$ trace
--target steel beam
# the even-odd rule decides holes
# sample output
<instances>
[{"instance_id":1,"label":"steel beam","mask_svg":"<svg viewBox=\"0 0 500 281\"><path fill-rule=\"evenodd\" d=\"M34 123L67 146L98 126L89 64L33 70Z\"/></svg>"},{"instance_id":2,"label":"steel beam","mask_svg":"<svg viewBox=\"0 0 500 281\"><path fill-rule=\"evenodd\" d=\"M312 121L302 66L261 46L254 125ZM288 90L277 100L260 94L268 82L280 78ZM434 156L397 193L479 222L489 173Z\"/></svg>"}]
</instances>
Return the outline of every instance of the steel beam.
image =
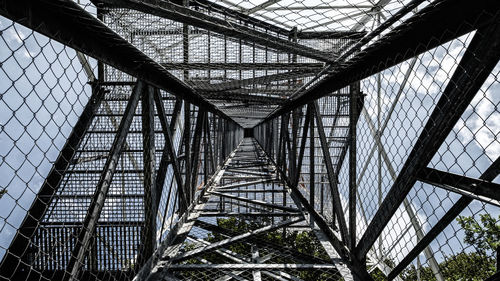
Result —
<instances>
[{"instance_id":1,"label":"steel beam","mask_svg":"<svg viewBox=\"0 0 500 281\"><path fill-rule=\"evenodd\" d=\"M207 117L207 113L201 107L198 111L198 113L194 130L192 145L191 166L192 164L191 173L191 179L190 186L191 198L193 198L196 191L196 186L198 182L198 178L200 167L200 161L201 139L203 132L203 126Z\"/></svg>"},{"instance_id":2,"label":"steel beam","mask_svg":"<svg viewBox=\"0 0 500 281\"><path fill-rule=\"evenodd\" d=\"M354 31L298 31L296 37L300 40L308 40L331 39L345 39L358 40L362 38L366 35L365 31L358 32ZM285 7L288 8L290 7Z\"/></svg>"},{"instance_id":3,"label":"steel beam","mask_svg":"<svg viewBox=\"0 0 500 281\"><path fill-rule=\"evenodd\" d=\"M356 182L357 172L357 134L356 136L357 128L357 122L359 119L359 115L358 101L360 97L360 82L351 84L350 89L351 96L349 100L349 131L348 135L349 151L349 199L348 203L349 217L349 247L352 253L354 251L356 244L356 219L357 215L356 210L357 196L357 186ZM342 161L337 162L337 169L342 165ZM338 172L335 177L338 178Z\"/></svg>"},{"instance_id":4,"label":"steel beam","mask_svg":"<svg viewBox=\"0 0 500 281\"><path fill-rule=\"evenodd\" d=\"M72 251L71 259L68 263L66 271L70 273L69 280L79 280L80 268L84 266L84 260L90 246L90 243L95 232L95 229L105 202L108 190L109 190L122 150L125 144L127 134L132 122L134 114L140 98L146 86L143 82L139 80L133 90L122 118L110 152L95 191L94 196L90 205L76 243Z\"/></svg>"},{"instance_id":5,"label":"steel beam","mask_svg":"<svg viewBox=\"0 0 500 281\"><path fill-rule=\"evenodd\" d=\"M200 217L252 217L257 218L272 217L287 217L302 216L302 213L298 212L299 211L293 212L288 211L286 212L233 212L229 212L209 211L199 211Z\"/></svg>"},{"instance_id":6,"label":"steel beam","mask_svg":"<svg viewBox=\"0 0 500 281\"><path fill-rule=\"evenodd\" d=\"M173 271L184 270L194 271L201 270L219 270L223 271L228 270L241 270L239 269L248 270L313 270L336 270L336 266L332 264L282 264L260 263L248 263L244 264L175 264L170 266L169 269Z\"/></svg>"},{"instance_id":7,"label":"steel beam","mask_svg":"<svg viewBox=\"0 0 500 281\"><path fill-rule=\"evenodd\" d=\"M164 68L170 70L301 70L305 69L319 71L324 67L324 63L274 63L268 62L270 63L160 63Z\"/></svg>"},{"instance_id":8,"label":"steel beam","mask_svg":"<svg viewBox=\"0 0 500 281\"><path fill-rule=\"evenodd\" d=\"M311 106L309 105L308 104L305 115L303 128L301 141L298 159L297 168L296 174L293 182L292 183L296 186L298 185L299 179L301 172L302 168L302 164L305 151L305 147L307 138L307 134L308 134L311 116Z\"/></svg>"},{"instance_id":9,"label":"steel beam","mask_svg":"<svg viewBox=\"0 0 500 281\"><path fill-rule=\"evenodd\" d=\"M402 259L400 263L395 266L388 276L388 279L391 280L398 276L423 250L427 248L430 243L463 211L473 200L472 198L466 196L462 196L443 216L429 231L427 234L418 241L417 245L411 249L409 253ZM500 157L498 157L480 177L480 181L492 182L500 173Z\"/></svg>"},{"instance_id":10,"label":"steel beam","mask_svg":"<svg viewBox=\"0 0 500 281\"><path fill-rule=\"evenodd\" d=\"M258 180L234 184L221 186L216 189L217 190L219 191L224 190L228 190L233 189L238 187L242 187L251 185L255 185L268 183L273 181L273 179L258 179Z\"/></svg>"},{"instance_id":11,"label":"steel beam","mask_svg":"<svg viewBox=\"0 0 500 281\"><path fill-rule=\"evenodd\" d=\"M271 189L246 189L228 190L223 190L217 189L218 192L227 193L271 193L282 192L281 190Z\"/></svg>"},{"instance_id":12,"label":"steel beam","mask_svg":"<svg viewBox=\"0 0 500 281\"><path fill-rule=\"evenodd\" d=\"M269 85L259 86L254 85L250 88L242 88L224 91L224 93L228 93L236 95L245 94L256 94L254 93L263 94L267 94L267 96L275 98L283 98L288 96L292 92L299 87L291 87L291 85L271 84L267 84ZM200 88L199 90L201 94L206 93L217 93L217 91L201 90Z\"/></svg>"},{"instance_id":13,"label":"steel beam","mask_svg":"<svg viewBox=\"0 0 500 281\"><path fill-rule=\"evenodd\" d=\"M314 208L315 204L315 162L316 161L315 156L315 133L314 112L311 110L309 110L310 120L310 136L309 165L309 188L310 196L309 201L310 205ZM308 108L312 107L313 105L311 102L309 105L308 103Z\"/></svg>"},{"instance_id":14,"label":"steel beam","mask_svg":"<svg viewBox=\"0 0 500 281\"><path fill-rule=\"evenodd\" d=\"M198 248L178 255L168 260L174 262L179 262L188 259L192 257L198 256L207 252L231 245L242 240L243 240L278 229L289 226L296 223L303 221L303 218L294 218L278 223L270 225L254 230L223 240L213 243L207 246ZM176 265L173 264L169 266L169 269L174 269ZM223 264L219 266L224 266Z\"/></svg>"},{"instance_id":15,"label":"steel beam","mask_svg":"<svg viewBox=\"0 0 500 281\"><path fill-rule=\"evenodd\" d=\"M208 113L204 121L203 136L204 134L204 151L204 175L203 182L207 182L208 180L208 175L215 171L215 167L212 147L212 142L210 136L210 119Z\"/></svg>"},{"instance_id":16,"label":"steel beam","mask_svg":"<svg viewBox=\"0 0 500 281\"><path fill-rule=\"evenodd\" d=\"M288 6L288 5L272 7L266 7L265 10L268 11L294 11L313 10L317 11L318 10L328 10L349 9L357 10L364 9L369 9L374 7L371 5L352 5L346 4L348 5L327 5L305 6Z\"/></svg>"},{"instance_id":17,"label":"steel beam","mask_svg":"<svg viewBox=\"0 0 500 281\"><path fill-rule=\"evenodd\" d=\"M143 201L144 209L144 218L145 222L141 231L141 237L142 243L140 252L141 254L137 264L141 265L151 256L154 250L156 242L156 218L158 207L157 208L158 197L161 197L161 190L157 190L156 181L155 145L154 116L154 95L155 89L151 86L144 86L141 99L142 123L141 121L143 140L143 163L144 175L143 179L144 195Z\"/></svg>"},{"instance_id":18,"label":"steel beam","mask_svg":"<svg viewBox=\"0 0 500 281\"><path fill-rule=\"evenodd\" d=\"M144 1L130 0L100 0L104 3L113 7L126 8L135 10L194 26L231 37L253 42L263 46L289 53L295 54L325 62L333 62L333 55L331 55L310 47L288 41L288 40L273 36L246 26L238 24L234 22L230 23L223 19L211 16L199 11L161 0L157 1L151 0Z\"/></svg>"},{"instance_id":19,"label":"steel beam","mask_svg":"<svg viewBox=\"0 0 500 281\"><path fill-rule=\"evenodd\" d=\"M290 207L279 205L273 204L263 201L245 198L246 197L241 197L218 192L216 191L212 191L208 193L235 200L243 201L244 202L257 205L266 207L272 209L277 209L289 212L295 212L299 211L298 209Z\"/></svg>"},{"instance_id":20,"label":"steel beam","mask_svg":"<svg viewBox=\"0 0 500 281\"><path fill-rule=\"evenodd\" d=\"M296 108L292 113L292 129L291 127L292 135L292 143L290 157L290 161L291 164L289 172L294 176L292 177L291 178L294 184L298 184L298 181L294 181L299 179L299 175L297 165L298 165L297 154L299 149L298 145L299 139L299 128L301 121L300 121L302 113L302 108Z\"/></svg>"},{"instance_id":21,"label":"steel beam","mask_svg":"<svg viewBox=\"0 0 500 281\"><path fill-rule=\"evenodd\" d=\"M186 208L190 203L192 198L191 187L192 165L191 158L192 160L191 153L191 115L192 113L191 108L191 104L187 103L184 103L184 126L182 142L183 144L183 151L185 156L184 163L184 176L185 174L184 183L184 191L186 195L187 201Z\"/></svg>"},{"instance_id":22,"label":"steel beam","mask_svg":"<svg viewBox=\"0 0 500 281\"><path fill-rule=\"evenodd\" d=\"M271 82L277 81L281 81L304 77L310 76L314 76L316 72L315 70L305 69L307 70L295 70L262 76L245 79L219 83L215 84L207 84L203 86L198 86L198 91L223 91L239 89L242 87L247 86L258 84L267 84ZM290 81L290 85L294 86L294 83Z\"/></svg>"},{"instance_id":23,"label":"steel beam","mask_svg":"<svg viewBox=\"0 0 500 281\"><path fill-rule=\"evenodd\" d=\"M459 175L426 167L419 171L416 176L417 180L454 192L461 193L466 196L471 193L486 198L482 200L489 204L488 199L500 201L500 184L495 183L479 179L470 178L462 175Z\"/></svg>"},{"instance_id":24,"label":"steel beam","mask_svg":"<svg viewBox=\"0 0 500 281\"><path fill-rule=\"evenodd\" d=\"M402 169L396 180L386 196L356 248L358 258L362 259L369 250L415 183L417 173L428 164L471 101L499 60L500 56L500 26L496 24L483 29L478 30L468 47L430 117L421 134L417 140Z\"/></svg>"},{"instance_id":25,"label":"steel beam","mask_svg":"<svg viewBox=\"0 0 500 281\"><path fill-rule=\"evenodd\" d=\"M203 94L207 99L212 101L233 102L243 102L242 105L247 106L250 104L255 105L268 105L272 104L279 105L284 103L287 100L283 98L272 97L265 95L251 95L241 94L230 91L226 91L222 92L217 91L215 92L208 92Z\"/></svg>"},{"instance_id":26,"label":"steel beam","mask_svg":"<svg viewBox=\"0 0 500 281\"><path fill-rule=\"evenodd\" d=\"M320 139L321 147L329 181L329 185L331 194L333 201L333 210L339 223L339 227L342 239L346 244L349 241L347 228L347 224L345 219L339 192L337 184L337 178L333 176L335 174L331 159L330 152L326 138L323 126L323 121L320 113L318 109L318 104L315 100L313 109L315 114L317 127L317 131Z\"/></svg>"}]
</instances>

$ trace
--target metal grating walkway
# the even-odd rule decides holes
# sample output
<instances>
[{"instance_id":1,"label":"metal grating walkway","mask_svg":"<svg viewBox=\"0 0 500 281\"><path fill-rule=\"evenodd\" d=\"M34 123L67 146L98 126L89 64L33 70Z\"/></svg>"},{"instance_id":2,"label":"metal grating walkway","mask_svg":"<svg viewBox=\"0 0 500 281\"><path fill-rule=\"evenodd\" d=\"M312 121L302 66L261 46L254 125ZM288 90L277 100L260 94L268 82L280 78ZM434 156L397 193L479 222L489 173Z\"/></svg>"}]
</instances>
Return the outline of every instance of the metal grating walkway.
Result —
<instances>
[{"instance_id":1,"label":"metal grating walkway","mask_svg":"<svg viewBox=\"0 0 500 281\"><path fill-rule=\"evenodd\" d=\"M334 251L332 246L306 213L297 197L280 178L275 166L254 138L244 138L212 179L212 183L204 190L199 191L198 201L188 219L173 239L174 243L166 248L148 280L174 280L178 279L187 280L312 280L317 277L323 280L337 280L342 277L346 280L353 280L349 272ZM298 245L299 240L308 245Z\"/></svg>"}]
</instances>

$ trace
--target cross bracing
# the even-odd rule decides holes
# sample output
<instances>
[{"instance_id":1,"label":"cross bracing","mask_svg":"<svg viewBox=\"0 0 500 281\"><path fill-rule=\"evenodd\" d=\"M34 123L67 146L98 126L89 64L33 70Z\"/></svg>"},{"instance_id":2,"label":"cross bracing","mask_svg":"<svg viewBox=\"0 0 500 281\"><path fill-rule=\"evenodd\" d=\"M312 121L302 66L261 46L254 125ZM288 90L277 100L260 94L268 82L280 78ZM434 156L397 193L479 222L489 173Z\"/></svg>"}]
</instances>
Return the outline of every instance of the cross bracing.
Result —
<instances>
[{"instance_id":1,"label":"cross bracing","mask_svg":"<svg viewBox=\"0 0 500 281\"><path fill-rule=\"evenodd\" d=\"M15 0L0 0L0 134L1 144L0 279L15 280L497 280L499 256L499 125L499 7L498 1L404 0L301 1L119 0Z\"/></svg>"}]
</instances>

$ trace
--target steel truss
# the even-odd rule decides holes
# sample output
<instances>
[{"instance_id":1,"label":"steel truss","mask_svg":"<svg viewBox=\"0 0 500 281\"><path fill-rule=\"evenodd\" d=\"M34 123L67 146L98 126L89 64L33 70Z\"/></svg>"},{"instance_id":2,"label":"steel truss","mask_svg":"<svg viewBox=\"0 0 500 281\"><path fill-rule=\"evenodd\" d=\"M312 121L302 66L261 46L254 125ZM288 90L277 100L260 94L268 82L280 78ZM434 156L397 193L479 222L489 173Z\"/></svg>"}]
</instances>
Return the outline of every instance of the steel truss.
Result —
<instances>
[{"instance_id":1,"label":"steel truss","mask_svg":"<svg viewBox=\"0 0 500 281\"><path fill-rule=\"evenodd\" d=\"M434 278L445 281L432 243L474 200L500 208L500 186L495 180L500 173L500 158L494 159L478 178L431 167L431 163L500 61L500 1L435 0L418 11L414 10L426 1L411 0L381 24L382 11L391 1L381 0L374 5L341 6L337 9L359 8L359 18L350 31L307 31L332 24L326 21L301 30L265 17L263 11L308 10L312 7L281 7L273 0L245 9L228 0L221 5L208 0L187 1L139 0L93 0L96 17L72 0L4 0L0 2L0 14L73 49L90 84L90 96L21 223L0 264L0 278L15 280L178 280L202 278L209 280L301 280L305 277L332 280L373 280L372 272L377 269L390 280L400 280L402 274L423 253ZM475 34L446 82L399 168L392 162L390 149L383 139L420 55L471 32ZM426 232L408 195L417 183L461 196ZM383 250L384 231L400 210L410 221L392 248L410 231L415 232L415 244L394 264L387 264ZM405 62L410 62L392 102L382 121L380 73ZM372 159L377 162L378 200L373 214L368 216L361 192ZM190 53L196 38L208 39L207 58L201 63ZM289 239L304 235L315 248L311 253L294 248ZM224 60L213 61L210 39L224 45ZM362 92L362 80L377 78L377 93ZM377 94L377 121L373 119L365 97ZM134 19L162 23L149 29L132 27ZM307 41L330 40L332 49L311 47ZM382 195L382 166L387 169L390 185ZM375 16L380 24L370 32L359 31ZM362 135L373 140L366 155L361 155ZM228 59L228 48L232 44L238 48L233 60ZM170 38L168 47L157 42L154 36ZM252 63L243 59L244 50L253 52ZM264 61L255 62L256 53L264 53ZM180 60L169 58L180 47ZM335 8L327 5L315 7L323 11ZM87 56L97 59L94 68ZM359 131L362 121L367 132ZM160 24L174 23L166 29Z\"/></svg>"},{"instance_id":2,"label":"steel truss","mask_svg":"<svg viewBox=\"0 0 500 281\"><path fill-rule=\"evenodd\" d=\"M229 156L219 171L215 174L211 183L202 189L188 218L172 241L177 241L157 254L159 258L156 265L152 266L152 274L143 280L160 280L164 278L175 278L182 279L183 275L209 269L213 274L222 276L253 276L266 275L287 276L293 280L296 271L316 269L329 270L332 278L337 274L348 280L353 279L344 260L338 257L329 241L324 240L325 234L307 214L307 207L303 206L295 189L291 189L288 182L276 168L275 164L270 160L255 139L245 138ZM289 230L298 228L314 235L323 246L325 253L331 258L327 260L317 258L265 239L265 234L271 232L281 236L290 235ZM249 221L264 221L263 225L249 232L237 233L216 223L227 217L230 212L242 222ZM244 180L245 171L235 185L233 178L227 178L226 174L231 170L236 173L235 169L242 166L247 170L262 173L261 180ZM200 230L218 233L224 239L211 243L197 238ZM208 256L214 253L237 263L214 264ZM230 245L241 243L249 246L251 253L234 252L230 250ZM277 263L272 260L281 260L287 256L290 261L286 264ZM258 253L269 253L261 258ZM282 198L278 197L275 193L282 193ZM192 241L189 246L183 241ZM252 259L244 258L252 255ZM309 263L316 260L316 264Z\"/></svg>"}]
</instances>

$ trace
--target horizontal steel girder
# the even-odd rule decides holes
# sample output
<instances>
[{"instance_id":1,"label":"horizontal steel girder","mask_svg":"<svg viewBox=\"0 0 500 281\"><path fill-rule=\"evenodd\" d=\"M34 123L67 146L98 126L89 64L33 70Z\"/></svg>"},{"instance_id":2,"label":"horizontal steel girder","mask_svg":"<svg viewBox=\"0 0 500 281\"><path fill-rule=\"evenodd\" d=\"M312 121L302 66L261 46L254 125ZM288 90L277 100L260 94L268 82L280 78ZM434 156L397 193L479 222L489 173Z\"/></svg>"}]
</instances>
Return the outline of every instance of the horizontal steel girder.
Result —
<instances>
[{"instance_id":1,"label":"horizontal steel girder","mask_svg":"<svg viewBox=\"0 0 500 281\"><path fill-rule=\"evenodd\" d=\"M210 100L217 100L231 102L245 102L253 104L274 104L278 105L284 103L287 99L264 96L255 95L235 94L224 92L213 92L209 94L204 94L205 97Z\"/></svg>"},{"instance_id":2,"label":"horizontal steel girder","mask_svg":"<svg viewBox=\"0 0 500 281\"><path fill-rule=\"evenodd\" d=\"M324 67L324 63L162 63L161 65L165 68L171 70L301 70L306 69L320 71Z\"/></svg>"},{"instance_id":3,"label":"horizontal steel girder","mask_svg":"<svg viewBox=\"0 0 500 281\"><path fill-rule=\"evenodd\" d=\"M300 222L304 220L303 218L295 218L261 228L233 237L211 244L207 246L195 249L181 254L176 256L169 260L177 262L188 259L192 257L200 255L207 252L233 244L239 241L244 240L257 235L265 233L270 232L277 229L292 225L292 224ZM171 268L172 264L168 267Z\"/></svg>"},{"instance_id":4,"label":"horizontal steel girder","mask_svg":"<svg viewBox=\"0 0 500 281\"><path fill-rule=\"evenodd\" d=\"M230 23L223 19L211 16L201 12L165 1L158 1L148 0L144 1L128 0L100 0L106 4L115 7L127 8L169 19L215 32L223 35L257 43L257 44L293 54L299 55L320 61L327 62L334 62L334 55L281 38L273 36L239 24L235 22Z\"/></svg>"},{"instance_id":5,"label":"horizontal steel girder","mask_svg":"<svg viewBox=\"0 0 500 281\"><path fill-rule=\"evenodd\" d=\"M299 78L309 77L314 76L316 72L313 70L306 69L304 70L295 70L287 72L280 73L254 77L240 80L236 80L228 82L224 82L216 84L211 84L199 85L202 87L197 88L197 90L204 91L210 90L211 91L218 91L233 90L240 89L241 87L258 84L262 84L266 85L271 82L278 81L290 80L289 86L294 86L299 83L300 85Z\"/></svg>"},{"instance_id":6,"label":"horizontal steel girder","mask_svg":"<svg viewBox=\"0 0 500 281\"><path fill-rule=\"evenodd\" d=\"M469 193L499 201L500 199L500 184L499 184L484 180L471 178L438 170L431 168L423 168L417 175L417 180L454 192L460 193L464 192L466 196Z\"/></svg>"},{"instance_id":7,"label":"horizontal steel girder","mask_svg":"<svg viewBox=\"0 0 500 281\"><path fill-rule=\"evenodd\" d=\"M256 264L250 263L245 264L176 264L169 267L170 270L230 270L242 269L255 270L315 270L336 269L336 266L332 264L268 264L264 264L260 263Z\"/></svg>"}]
</instances>

